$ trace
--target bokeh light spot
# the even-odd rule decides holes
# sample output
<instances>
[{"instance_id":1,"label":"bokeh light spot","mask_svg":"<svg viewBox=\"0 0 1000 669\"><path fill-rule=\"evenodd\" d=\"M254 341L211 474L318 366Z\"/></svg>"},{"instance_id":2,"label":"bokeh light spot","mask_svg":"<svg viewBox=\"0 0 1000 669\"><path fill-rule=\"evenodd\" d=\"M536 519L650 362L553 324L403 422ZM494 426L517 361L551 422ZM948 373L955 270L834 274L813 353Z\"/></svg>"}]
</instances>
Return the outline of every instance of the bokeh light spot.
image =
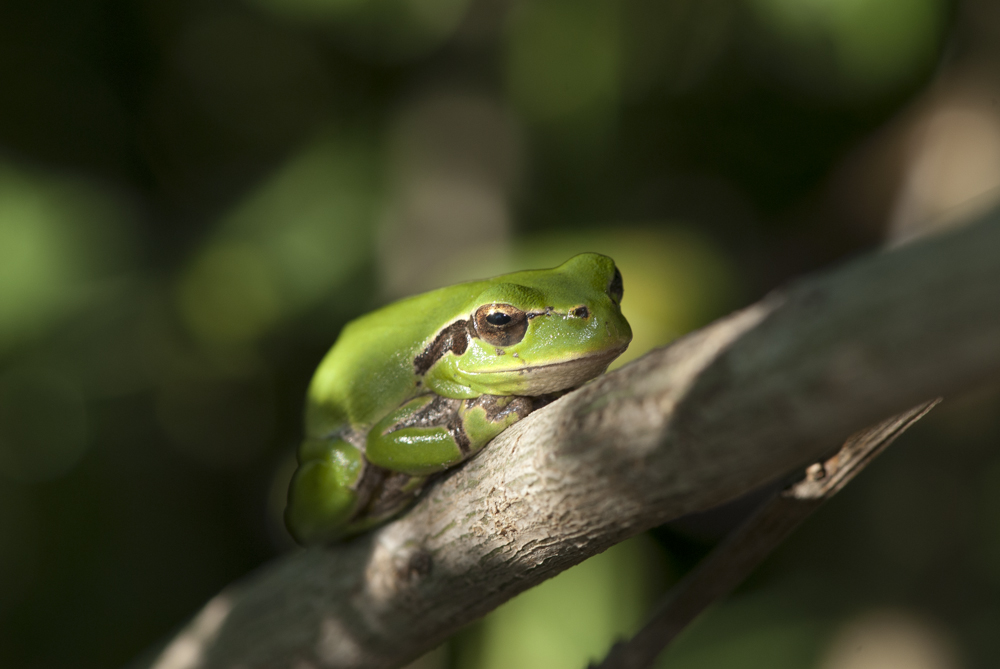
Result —
<instances>
[{"instance_id":1,"label":"bokeh light spot","mask_svg":"<svg viewBox=\"0 0 1000 669\"><path fill-rule=\"evenodd\" d=\"M415 24L421 27L427 34L443 36L453 31L466 10L469 0L403 0L403 4L407 9Z\"/></svg>"},{"instance_id":2,"label":"bokeh light spot","mask_svg":"<svg viewBox=\"0 0 1000 669\"><path fill-rule=\"evenodd\" d=\"M59 236L60 216L46 202L44 196L25 183L14 183L8 174L0 194L0 332L9 332L19 327L26 327L51 315L65 298L61 289L69 281L72 270L72 251Z\"/></svg>"},{"instance_id":3,"label":"bokeh light spot","mask_svg":"<svg viewBox=\"0 0 1000 669\"><path fill-rule=\"evenodd\" d=\"M941 0L749 0L750 6L764 23L793 49L823 45L831 48L835 65L843 82L862 88L889 86L906 80L935 58L946 18L945 3Z\"/></svg>"},{"instance_id":4,"label":"bokeh light spot","mask_svg":"<svg viewBox=\"0 0 1000 669\"><path fill-rule=\"evenodd\" d=\"M958 669L962 666L953 640L945 629L910 612L887 610L867 612L849 623L836 633L820 664L820 669Z\"/></svg>"},{"instance_id":5,"label":"bokeh light spot","mask_svg":"<svg viewBox=\"0 0 1000 669\"><path fill-rule=\"evenodd\" d=\"M47 328L83 299L94 286L94 280L121 270L127 263L129 251L122 226L122 213L112 201L101 192L82 184L28 173L0 164L0 351Z\"/></svg>"},{"instance_id":6,"label":"bokeh light spot","mask_svg":"<svg viewBox=\"0 0 1000 669\"><path fill-rule=\"evenodd\" d=\"M494 98L469 93L449 92L416 100L402 110L390 134L389 147L391 181L379 236L379 267L385 292L393 296L401 296L435 287L433 274L436 268L487 244L495 249L504 247L511 227L509 199L520 172L519 136L510 116Z\"/></svg>"},{"instance_id":7,"label":"bokeh light spot","mask_svg":"<svg viewBox=\"0 0 1000 669\"><path fill-rule=\"evenodd\" d=\"M182 315L193 332L208 341L230 343L254 339L264 333L279 317L279 296L274 277L261 254L252 245L232 243L216 245L205 250L183 277L179 289L179 302Z\"/></svg>"},{"instance_id":8,"label":"bokeh light spot","mask_svg":"<svg viewBox=\"0 0 1000 669\"><path fill-rule=\"evenodd\" d=\"M651 568L665 568L660 554L642 537L618 544L524 593L494 611L479 625L477 642L459 658L459 666L486 669L517 667L521 669L542 669L577 668L601 657L615 640L636 632L655 593L650 590L648 579Z\"/></svg>"},{"instance_id":9,"label":"bokeh light spot","mask_svg":"<svg viewBox=\"0 0 1000 669\"><path fill-rule=\"evenodd\" d=\"M509 90L517 107L530 118L543 121L553 121L571 115L603 114L618 100L620 48L616 5L602 0L580 0L572 2L546 0L521 6L510 25L508 33L506 71Z\"/></svg>"},{"instance_id":10,"label":"bokeh light spot","mask_svg":"<svg viewBox=\"0 0 1000 669\"><path fill-rule=\"evenodd\" d=\"M281 296L296 306L310 305L362 264L373 244L371 226L377 201L377 177L374 149L361 138L326 137L309 146L276 173L234 211L223 223L223 235L246 239L255 243L281 277L286 293Z\"/></svg>"},{"instance_id":11,"label":"bokeh light spot","mask_svg":"<svg viewBox=\"0 0 1000 669\"><path fill-rule=\"evenodd\" d=\"M224 343L249 342L267 333L275 324L315 305L367 261L374 245L372 223L379 200L373 147L358 138L325 137L305 148L244 199L231 213L223 218L210 242L197 254L178 284L178 298L181 312L191 331L206 341Z\"/></svg>"}]
</instances>

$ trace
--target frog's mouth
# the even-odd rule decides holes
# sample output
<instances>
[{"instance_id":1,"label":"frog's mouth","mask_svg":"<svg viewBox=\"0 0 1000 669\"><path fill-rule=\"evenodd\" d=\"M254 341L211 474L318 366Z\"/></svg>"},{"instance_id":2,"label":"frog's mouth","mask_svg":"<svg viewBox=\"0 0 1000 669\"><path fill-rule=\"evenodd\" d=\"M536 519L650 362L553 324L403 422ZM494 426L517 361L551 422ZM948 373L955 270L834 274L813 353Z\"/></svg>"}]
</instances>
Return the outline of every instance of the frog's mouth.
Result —
<instances>
[{"instance_id":1,"label":"frog's mouth","mask_svg":"<svg viewBox=\"0 0 1000 669\"><path fill-rule=\"evenodd\" d=\"M529 365L523 367L479 373L471 375L481 378L493 376L499 378L507 377L517 388L516 394L534 396L556 392L576 387L604 372L610 363L626 350L627 345L566 361L533 366Z\"/></svg>"}]
</instances>

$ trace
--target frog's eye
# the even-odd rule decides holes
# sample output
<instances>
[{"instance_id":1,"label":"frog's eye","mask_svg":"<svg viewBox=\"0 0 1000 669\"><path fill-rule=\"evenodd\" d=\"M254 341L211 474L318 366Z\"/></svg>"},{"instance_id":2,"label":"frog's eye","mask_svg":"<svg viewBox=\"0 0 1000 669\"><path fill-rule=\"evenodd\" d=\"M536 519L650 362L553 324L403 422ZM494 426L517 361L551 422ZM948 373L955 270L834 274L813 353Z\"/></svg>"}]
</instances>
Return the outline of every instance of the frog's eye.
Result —
<instances>
[{"instance_id":1,"label":"frog's eye","mask_svg":"<svg viewBox=\"0 0 1000 669\"><path fill-rule=\"evenodd\" d=\"M474 324L477 335L490 345L501 347L516 344L522 340L527 329L528 321L526 313L511 305L494 303L480 306L474 314Z\"/></svg>"},{"instance_id":2,"label":"frog's eye","mask_svg":"<svg viewBox=\"0 0 1000 669\"><path fill-rule=\"evenodd\" d=\"M615 303L620 303L623 296L623 284L622 275L616 266L614 274L607 288L607 293Z\"/></svg>"}]
</instances>

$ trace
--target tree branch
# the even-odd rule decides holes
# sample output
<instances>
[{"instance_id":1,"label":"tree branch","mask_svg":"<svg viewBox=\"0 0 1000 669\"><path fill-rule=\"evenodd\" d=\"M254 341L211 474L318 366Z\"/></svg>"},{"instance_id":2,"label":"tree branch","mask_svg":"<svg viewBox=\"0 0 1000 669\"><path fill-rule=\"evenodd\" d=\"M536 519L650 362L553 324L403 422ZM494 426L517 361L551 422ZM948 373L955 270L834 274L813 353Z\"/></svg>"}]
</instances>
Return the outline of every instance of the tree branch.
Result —
<instances>
[{"instance_id":1,"label":"tree branch","mask_svg":"<svg viewBox=\"0 0 1000 669\"><path fill-rule=\"evenodd\" d=\"M814 463L805 469L801 477L763 503L737 528L719 544L702 561L668 592L642 629L632 639L616 643L602 662L590 665L589 669L645 669L653 666L657 658L674 639L709 606L726 596L746 578L803 522L826 501L838 492L892 442L941 400L933 400L851 436L837 453L824 461Z\"/></svg>"},{"instance_id":2,"label":"tree branch","mask_svg":"<svg viewBox=\"0 0 1000 669\"><path fill-rule=\"evenodd\" d=\"M477 457L434 487L410 513L386 527L340 546L299 552L277 560L216 596L163 650L134 666L160 669L223 668L395 667L403 664L518 593L632 535L675 518L728 501L836 449L851 433L931 398L957 392L1000 372L1000 220L995 212L963 230L867 256L829 272L805 278L755 304L593 382L509 428Z\"/></svg>"}]
</instances>

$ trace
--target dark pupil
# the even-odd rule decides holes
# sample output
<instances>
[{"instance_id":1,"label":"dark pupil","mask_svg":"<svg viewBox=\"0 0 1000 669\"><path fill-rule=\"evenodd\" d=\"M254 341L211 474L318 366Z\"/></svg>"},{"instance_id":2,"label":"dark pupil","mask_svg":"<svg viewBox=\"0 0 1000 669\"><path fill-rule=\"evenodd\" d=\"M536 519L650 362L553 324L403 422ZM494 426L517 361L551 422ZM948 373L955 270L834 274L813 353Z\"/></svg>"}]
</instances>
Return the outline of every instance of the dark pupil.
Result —
<instances>
[{"instance_id":1,"label":"dark pupil","mask_svg":"<svg viewBox=\"0 0 1000 669\"><path fill-rule=\"evenodd\" d=\"M501 312L494 312L487 315L486 320L489 324L496 326L501 326L511 322L511 317L505 313Z\"/></svg>"}]
</instances>

